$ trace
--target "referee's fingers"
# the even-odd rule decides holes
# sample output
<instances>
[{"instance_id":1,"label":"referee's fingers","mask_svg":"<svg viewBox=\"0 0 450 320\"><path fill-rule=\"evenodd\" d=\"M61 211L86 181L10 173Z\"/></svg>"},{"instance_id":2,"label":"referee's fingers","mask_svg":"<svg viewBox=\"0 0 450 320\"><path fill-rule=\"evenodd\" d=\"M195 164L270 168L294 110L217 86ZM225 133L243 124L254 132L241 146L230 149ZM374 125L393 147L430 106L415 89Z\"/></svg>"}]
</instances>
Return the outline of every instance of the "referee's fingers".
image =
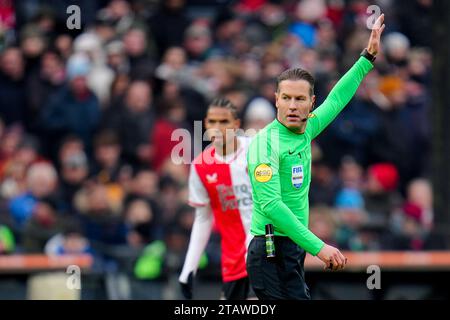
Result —
<instances>
[{"instance_id":1,"label":"referee's fingers","mask_svg":"<svg viewBox=\"0 0 450 320\"><path fill-rule=\"evenodd\" d=\"M324 269L329 270L334 270L335 266L336 266L336 262L333 258L332 256L331 256L328 261L327 261Z\"/></svg>"},{"instance_id":2,"label":"referee's fingers","mask_svg":"<svg viewBox=\"0 0 450 320\"><path fill-rule=\"evenodd\" d=\"M341 266L339 259L335 256L333 256L332 259L333 267L332 265L332 270L335 271L339 270L340 268L340 264Z\"/></svg>"},{"instance_id":3,"label":"referee's fingers","mask_svg":"<svg viewBox=\"0 0 450 320\"><path fill-rule=\"evenodd\" d=\"M335 257L335 259L336 259L338 263L336 271L337 270L339 270L344 268L345 264L345 259L342 254L338 251Z\"/></svg>"},{"instance_id":4,"label":"referee's fingers","mask_svg":"<svg viewBox=\"0 0 450 320\"><path fill-rule=\"evenodd\" d=\"M339 251L339 255L342 260L343 267L345 267L345 266L347 262L347 258Z\"/></svg>"}]
</instances>

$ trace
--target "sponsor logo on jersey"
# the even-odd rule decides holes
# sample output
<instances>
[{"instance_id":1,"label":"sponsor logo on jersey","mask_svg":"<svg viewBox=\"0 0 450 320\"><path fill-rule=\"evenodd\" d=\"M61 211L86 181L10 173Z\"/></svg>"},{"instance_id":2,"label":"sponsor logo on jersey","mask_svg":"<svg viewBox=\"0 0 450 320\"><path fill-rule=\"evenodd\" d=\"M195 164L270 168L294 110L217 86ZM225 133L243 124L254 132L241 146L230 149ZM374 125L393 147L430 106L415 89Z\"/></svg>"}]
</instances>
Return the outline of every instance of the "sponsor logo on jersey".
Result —
<instances>
[{"instance_id":1,"label":"sponsor logo on jersey","mask_svg":"<svg viewBox=\"0 0 450 320\"><path fill-rule=\"evenodd\" d=\"M251 207L252 203L251 186L246 184L244 184L229 186L222 184L215 186L218 194L223 213L228 210L241 209L245 209Z\"/></svg>"},{"instance_id":2,"label":"sponsor logo on jersey","mask_svg":"<svg viewBox=\"0 0 450 320\"><path fill-rule=\"evenodd\" d=\"M266 164L261 164L257 166L254 172L254 176L256 180L256 181L264 183L270 181L272 177L273 173L271 167Z\"/></svg>"},{"instance_id":3,"label":"sponsor logo on jersey","mask_svg":"<svg viewBox=\"0 0 450 320\"><path fill-rule=\"evenodd\" d=\"M303 180L303 165L297 165L299 166L294 166L292 167L292 171L291 180L294 187L298 189L299 188L302 186Z\"/></svg>"},{"instance_id":4,"label":"sponsor logo on jersey","mask_svg":"<svg viewBox=\"0 0 450 320\"><path fill-rule=\"evenodd\" d=\"M206 174L206 178L208 183L210 184L215 183L217 183L217 179L218 177L217 173L214 173L210 175L208 174Z\"/></svg>"}]
</instances>

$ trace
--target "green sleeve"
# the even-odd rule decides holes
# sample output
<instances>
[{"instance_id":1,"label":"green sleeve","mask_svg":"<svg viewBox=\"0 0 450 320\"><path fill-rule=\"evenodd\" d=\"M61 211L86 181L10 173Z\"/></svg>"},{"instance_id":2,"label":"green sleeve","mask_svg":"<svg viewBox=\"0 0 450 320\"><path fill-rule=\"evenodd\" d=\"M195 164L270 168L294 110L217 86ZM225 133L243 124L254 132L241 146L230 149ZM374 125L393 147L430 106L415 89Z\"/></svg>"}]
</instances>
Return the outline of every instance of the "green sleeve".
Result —
<instances>
[{"instance_id":1,"label":"green sleeve","mask_svg":"<svg viewBox=\"0 0 450 320\"><path fill-rule=\"evenodd\" d=\"M311 133L311 138L313 139L318 135L330 124L349 102L354 95L357 89L364 78L372 69L373 65L370 61L363 57L360 57L356 63L352 66L336 84L329 94L325 101L315 110L312 113L311 117L308 122L308 126Z\"/></svg>"},{"instance_id":2,"label":"green sleeve","mask_svg":"<svg viewBox=\"0 0 450 320\"><path fill-rule=\"evenodd\" d=\"M267 157L261 157L261 153L258 152L257 148L251 148L248 159L249 176L251 181L255 204L259 208L261 212L267 219L262 219L271 221L275 229L275 233L280 232L287 236L297 244L311 254L316 255L325 244L304 225L300 222L296 216L282 200L281 191L279 169L279 157L275 150L269 146L267 153ZM266 164L271 168L272 176L268 182L259 182L255 177L255 172L259 166ZM254 145L265 145L256 142ZM257 215L252 218L258 220Z\"/></svg>"},{"instance_id":3,"label":"green sleeve","mask_svg":"<svg viewBox=\"0 0 450 320\"><path fill-rule=\"evenodd\" d=\"M14 236L10 229L5 226L0 226L0 242L3 243L4 251L8 253L13 252L15 249L15 241Z\"/></svg>"},{"instance_id":4,"label":"green sleeve","mask_svg":"<svg viewBox=\"0 0 450 320\"><path fill-rule=\"evenodd\" d=\"M143 279L150 280L157 279L162 273L163 264L165 255L167 250L166 246L163 241L156 240L145 247L142 254L138 258L134 266L134 274L137 279Z\"/></svg>"}]
</instances>

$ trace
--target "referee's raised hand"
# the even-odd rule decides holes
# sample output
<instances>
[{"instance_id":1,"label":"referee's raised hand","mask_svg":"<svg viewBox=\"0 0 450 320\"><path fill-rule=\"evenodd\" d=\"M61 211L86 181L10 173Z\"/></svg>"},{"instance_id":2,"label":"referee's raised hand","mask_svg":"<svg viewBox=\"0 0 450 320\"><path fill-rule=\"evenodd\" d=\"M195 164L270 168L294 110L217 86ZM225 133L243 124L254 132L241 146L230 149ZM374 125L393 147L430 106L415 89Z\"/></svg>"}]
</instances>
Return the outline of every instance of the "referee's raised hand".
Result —
<instances>
[{"instance_id":1,"label":"referee's raised hand","mask_svg":"<svg viewBox=\"0 0 450 320\"><path fill-rule=\"evenodd\" d=\"M368 53L369 53L374 56L378 53L380 49L381 35L384 29L385 29L384 18L384 14L381 14L377 19L374 24L372 28L371 34L369 40L367 48Z\"/></svg>"},{"instance_id":2,"label":"referee's raised hand","mask_svg":"<svg viewBox=\"0 0 450 320\"><path fill-rule=\"evenodd\" d=\"M336 248L329 245L325 244L322 248L317 255L318 258L322 260L325 264L324 269L329 269L333 271L342 270L345 266L347 262L347 258L345 258L343 254Z\"/></svg>"}]
</instances>

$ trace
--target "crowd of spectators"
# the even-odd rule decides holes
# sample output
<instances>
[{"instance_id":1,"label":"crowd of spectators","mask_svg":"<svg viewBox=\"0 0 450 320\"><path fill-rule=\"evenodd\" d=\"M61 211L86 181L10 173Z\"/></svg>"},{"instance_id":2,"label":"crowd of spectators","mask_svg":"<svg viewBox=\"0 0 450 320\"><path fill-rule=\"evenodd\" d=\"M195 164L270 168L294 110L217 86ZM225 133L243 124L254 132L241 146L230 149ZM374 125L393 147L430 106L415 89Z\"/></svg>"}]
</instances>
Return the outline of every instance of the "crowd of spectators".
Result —
<instances>
[{"instance_id":1,"label":"crowd of spectators","mask_svg":"<svg viewBox=\"0 0 450 320\"><path fill-rule=\"evenodd\" d=\"M84 1L38 0L0 1L0 254L23 253L44 253L48 254L89 253L95 257L94 268L100 272L122 272L135 281L170 281L170 275L177 275L187 248L194 211L186 205L189 165L177 163L170 154L179 141L171 141L172 132L180 128L194 136L195 122L203 120L209 100L218 95L227 96L238 108L244 129L260 129L275 118L274 94L276 76L288 67L303 67L315 76L318 105L322 102L333 85L358 57L370 34L366 24L370 16L369 5L379 5L386 16L386 30L374 70L366 78L352 101L335 121L313 144L310 228L321 238L345 250L414 250L445 249L447 245L435 231L432 188L430 183L431 127L430 73L432 57L430 46L432 0L399 1L333 0L254 0L226 1L174 0L88 0ZM214 234L202 263L205 271L218 276L220 257L217 238ZM66 10L72 3L80 6L81 29L68 29L67 18L75 19Z\"/></svg>"}]
</instances>

